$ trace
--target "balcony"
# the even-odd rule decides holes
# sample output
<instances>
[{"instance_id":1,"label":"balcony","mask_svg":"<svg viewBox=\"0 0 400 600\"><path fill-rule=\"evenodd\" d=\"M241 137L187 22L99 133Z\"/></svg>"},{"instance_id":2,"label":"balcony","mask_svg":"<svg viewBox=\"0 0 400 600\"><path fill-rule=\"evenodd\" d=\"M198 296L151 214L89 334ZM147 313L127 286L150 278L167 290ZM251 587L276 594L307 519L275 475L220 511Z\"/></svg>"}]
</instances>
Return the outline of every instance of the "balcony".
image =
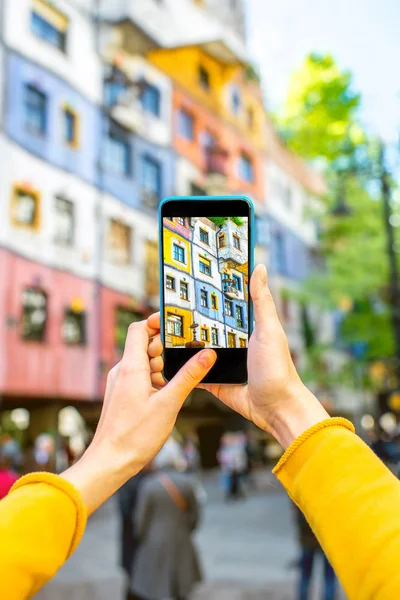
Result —
<instances>
[{"instance_id":1,"label":"balcony","mask_svg":"<svg viewBox=\"0 0 400 600\"><path fill-rule=\"evenodd\" d=\"M205 163L206 179L205 177L206 188L208 195L217 195L226 193L228 167L229 153L226 149L217 145L207 146L205 153Z\"/></svg>"},{"instance_id":2,"label":"balcony","mask_svg":"<svg viewBox=\"0 0 400 600\"><path fill-rule=\"evenodd\" d=\"M226 298L230 300L232 300L236 299L239 295L238 290L235 285L233 279L228 278L224 277L222 282L223 288L223 292Z\"/></svg>"}]
</instances>

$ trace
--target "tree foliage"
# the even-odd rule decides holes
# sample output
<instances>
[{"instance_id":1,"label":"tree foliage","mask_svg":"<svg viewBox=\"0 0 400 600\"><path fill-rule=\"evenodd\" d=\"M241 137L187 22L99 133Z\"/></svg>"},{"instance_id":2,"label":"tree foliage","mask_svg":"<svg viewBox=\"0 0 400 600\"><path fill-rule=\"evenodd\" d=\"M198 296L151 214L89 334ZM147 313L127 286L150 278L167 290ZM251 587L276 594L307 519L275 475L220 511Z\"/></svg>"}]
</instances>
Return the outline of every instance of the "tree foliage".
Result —
<instances>
[{"instance_id":1,"label":"tree foliage","mask_svg":"<svg viewBox=\"0 0 400 600\"><path fill-rule=\"evenodd\" d=\"M224 225L226 221L230 219L232 221L239 227L244 224L243 223L243 219L240 217L208 217L209 220L212 221L215 225L219 227Z\"/></svg>"}]
</instances>

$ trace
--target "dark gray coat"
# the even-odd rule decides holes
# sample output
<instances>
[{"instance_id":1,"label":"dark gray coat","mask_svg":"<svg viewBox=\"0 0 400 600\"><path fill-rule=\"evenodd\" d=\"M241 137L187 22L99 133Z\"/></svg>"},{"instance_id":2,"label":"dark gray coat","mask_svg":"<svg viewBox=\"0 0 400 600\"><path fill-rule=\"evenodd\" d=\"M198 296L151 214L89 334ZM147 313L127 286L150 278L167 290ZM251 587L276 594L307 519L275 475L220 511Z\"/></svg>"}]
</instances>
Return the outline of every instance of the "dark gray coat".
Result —
<instances>
[{"instance_id":1,"label":"dark gray coat","mask_svg":"<svg viewBox=\"0 0 400 600\"><path fill-rule=\"evenodd\" d=\"M192 532L196 528L199 517L199 508L193 479L189 475L173 471L165 471L184 497L188 505L188 510L184 512L178 508L155 474L149 475L140 488L137 507L135 513L135 527L139 542L131 583L131 591L147 600L162 600L170 598L183 598L188 596L194 584L200 580L201 576L197 554L192 541Z\"/></svg>"}]
</instances>

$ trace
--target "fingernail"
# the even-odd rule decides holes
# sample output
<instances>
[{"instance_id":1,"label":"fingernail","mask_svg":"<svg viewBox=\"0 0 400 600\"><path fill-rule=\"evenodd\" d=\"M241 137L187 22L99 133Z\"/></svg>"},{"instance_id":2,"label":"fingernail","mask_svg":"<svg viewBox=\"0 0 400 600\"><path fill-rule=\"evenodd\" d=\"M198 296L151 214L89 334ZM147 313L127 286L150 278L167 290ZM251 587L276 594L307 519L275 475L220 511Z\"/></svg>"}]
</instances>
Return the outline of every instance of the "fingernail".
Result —
<instances>
[{"instance_id":1,"label":"fingernail","mask_svg":"<svg viewBox=\"0 0 400 600\"><path fill-rule=\"evenodd\" d=\"M263 264L261 264L259 268L259 274L260 280L265 286L267 283L267 273L266 266Z\"/></svg>"},{"instance_id":2,"label":"fingernail","mask_svg":"<svg viewBox=\"0 0 400 600\"><path fill-rule=\"evenodd\" d=\"M209 368L213 365L216 359L216 355L215 352L211 351L202 351L199 355L199 361L202 366L208 369Z\"/></svg>"}]
</instances>

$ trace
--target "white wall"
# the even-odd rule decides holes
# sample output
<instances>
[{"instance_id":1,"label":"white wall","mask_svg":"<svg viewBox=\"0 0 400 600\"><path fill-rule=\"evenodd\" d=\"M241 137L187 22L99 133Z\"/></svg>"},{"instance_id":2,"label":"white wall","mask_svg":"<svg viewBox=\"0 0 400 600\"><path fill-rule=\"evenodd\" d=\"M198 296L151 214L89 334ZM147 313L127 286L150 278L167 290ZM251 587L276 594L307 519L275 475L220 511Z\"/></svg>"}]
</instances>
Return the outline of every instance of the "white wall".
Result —
<instances>
[{"instance_id":1,"label":"white wall","mask_svg":"<svg viewBox=\"0 0 400 600\"><path fill-rule=\"evenodd\" d=\"M0 142L0 225L0 244L28 258L48 265L67 270L84 277L94 278L95 270L95 250L96 246L95 213L97 194L95 189L78 178L54 167L36 158L2 136ZM13 185L22 183L27 183L36 191L40 192L40 226L38 231L31 231L11 224L11 205L13 194ZM58 194L74 202L75 224L74 244L72 248L61 247L54 242L55 222L55 198Z\"/></svg>"},{"instance_id":2,"label":"white wall","mask_svg":"<svg viewBox=\"0 0 400 600\"><path fill-rule=\"evenodd\" d=\"M313 247L317 242L317 233L312 213L317 208L318 202L303 188L298 183L271 161L267 161L265 170L266 175L266 192L268 213L281 224L289 229L307 244ZM291 191L290 198L290 203L288 204L283 191L289 186Z\"/></svg>"},{"instance_id":3,"label":"white wall","mask_svg":"<svg viewBox=\"0 0 400 600\"><path fill-rule=\"evenodd\" d=\"M197 311L194 311L194 322L198 323L201 326L205 326L209 328L209 338L210 340L207 346L212 346L211 341L211 328L215 328L218 329L219 335L219 347L225 347L225 341L224 326L221 322L210 319L206 317ZM197 339L201 342L201 332L199 327L196 331Z\"/></svg>"},{"instance_id":4,"label":"white wall","mask_svg":"<svg viewBox=\"0 0 400 600\"><path fill-rule=\"evenodd\" d=\"M54 6L69 17L70 21L67 37L67 48L65 54L50 44L38 38L31 32L30 25L31 0L3 0L5 4L5 43L11 48L33 61L38 63L67 81L90 100L94 102L100 102L102 94L102 77L101 66L95 51L95 32L94 27L89 18L89 14L85 5L89 5L90 0L80 0L79 3L65 0L54 0Z\"/></svg>"},{"instance_id":5,"label":"white wall","mask_svg":"<svg viewBox=\"0 0 400 600\"><path fill-rule=\"evenodd\" d=\"M221 290L221 278L220 274L218 270L218 266L217 259L211 254L205 251L201 248L195 245L192 245L192 252L193 270L194 278L196 279L212 285L219 290ZM211 261L211 277L201 272L199 268L199 261L200 257L205 258Z\"/></svg>"},{"instance_id":6,"label":"white wall","mask_svg":"<svg viewBox=\"0 0 400 600\"><path fill-rule=\"evenodd\" d=\"M193 235L193 243L200 247L199 249L215 256L217 255L216 234L216 228L204 221L198 219L195 224ZM200 238L200 229L207 231L209 238L209 245L205 244Z\"/></svg>"},{"instance_id":7,"label":"white wall","mask_svg":"<svg viewBox=\"0 0 400 600\"><path fill-rule=\"evenodd\" d=\"M164 271L164 284L165 304L177 306L187 310L194 310L195 306L195 286L193 278L189 276L189 274L166 265ZM180 281L185 279L188 286L188 301L184 300L180 298ZM168 275L174 277L176 289L173 291L166 288L165 283L166 278Z\"/></svg>"},{"instance_id":8,"label":"white wall","mask_svg":"<svg viewBox=\"0 0 400 600\"><path fill-rule=\"evenodd\" d=\"M123 204L110 195L104 195L102 203L102 220L104 236L103 252L101 272L101 280L105 285L125 293L131 294L136 300L144 300L146 296L145 278L146 250L146 240L157 240L158 234L155 218L148 217L142 213ZM116 219L121 221L132 228L132 263L127 265L116 265L110 259L107 244L107 235L110 219Z\"/></svg>"},{"instance_id":9,"label":"white wall","mask_svg":"<svg viewBox=\"0 0 400 600\"><path fill-rule=\"evenodd\" d=\"M177 156L175 165L176 169L176 195L186 196L191 194L191 183L200 182L202 176L200 170L195 167L191 162L180 156Z\"/></svg>"}]
</instances>

